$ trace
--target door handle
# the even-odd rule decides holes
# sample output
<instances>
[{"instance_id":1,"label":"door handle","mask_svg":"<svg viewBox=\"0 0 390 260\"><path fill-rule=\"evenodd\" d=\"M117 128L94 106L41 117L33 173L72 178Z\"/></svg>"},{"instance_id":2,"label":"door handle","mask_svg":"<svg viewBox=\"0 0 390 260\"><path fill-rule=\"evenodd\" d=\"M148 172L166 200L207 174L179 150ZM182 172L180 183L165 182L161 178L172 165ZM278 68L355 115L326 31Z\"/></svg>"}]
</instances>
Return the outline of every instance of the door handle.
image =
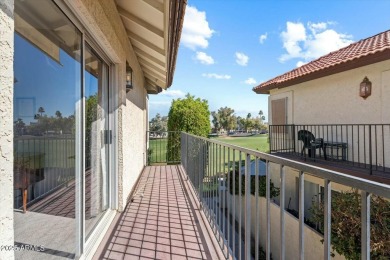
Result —
<instances>
[{"instance_id":1,"label":"door handle","mask_svg":"<svg viewBox=\"0 0 390 260\"><path fill-rule=\"evenodd\" d=\"M104 144L112 144L112 130L104 130Z\"/></svg>"}]
</instances>

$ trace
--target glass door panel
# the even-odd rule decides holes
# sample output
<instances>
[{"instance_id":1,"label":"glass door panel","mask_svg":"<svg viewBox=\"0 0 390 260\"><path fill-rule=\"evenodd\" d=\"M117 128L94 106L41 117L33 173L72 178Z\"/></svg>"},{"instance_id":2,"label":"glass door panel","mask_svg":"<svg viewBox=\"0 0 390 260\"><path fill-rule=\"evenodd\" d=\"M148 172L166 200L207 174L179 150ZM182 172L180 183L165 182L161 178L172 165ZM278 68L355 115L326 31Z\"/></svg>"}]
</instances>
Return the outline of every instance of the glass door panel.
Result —
<instances>
[{"instance_id":1,"label":"glass door panel","mask_svg":"<svg viewBox=\"0 0 390 260\"><path fill-rule=\"evenodd\" d=\"M15 14L14 99L14 218L15 246L33 245L40 246L38 250L15 250L15 259L41 259L59 257L75 258L76 251L76 220L77 216L75 208L77 182L75 178L76 167L75 159L80 157L76 143L76 118L76 105L81 99L81 78L82 66L80 58L82 39L81 33L69 20L52 1L36 0L16 0L15 5Z\"/></svg>"},{"instance_id":2,"label":"glass door panel","mask_svg":"<svg viewBox=\"0 0 390 260\"><path fill-rule=\"evenodd\" d=\"M109 195L108 194L109 181L108 170L108 147L111 141L111 132L108 128L108 66L92 49L88 44L86 44L85 53L85 151L85 218L86 236L87 238L103 214L108 208Z\"/></svg>"}]
</instances>

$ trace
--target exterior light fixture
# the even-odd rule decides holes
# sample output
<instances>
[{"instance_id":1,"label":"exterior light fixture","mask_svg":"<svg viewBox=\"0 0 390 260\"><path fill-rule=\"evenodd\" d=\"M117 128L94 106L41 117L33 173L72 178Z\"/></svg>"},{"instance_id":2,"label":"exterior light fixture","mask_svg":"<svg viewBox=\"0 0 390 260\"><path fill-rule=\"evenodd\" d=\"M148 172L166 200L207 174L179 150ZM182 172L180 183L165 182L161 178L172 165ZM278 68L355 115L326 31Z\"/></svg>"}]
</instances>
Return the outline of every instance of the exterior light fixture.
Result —
<instances>
[{"instance_id":1,"label":"exterior light fixture","mask_svg":"<svg viewBox=\"0 0 390 260\"><path fill-rule=\"evenodd\" d=\"M132 76L133 72L132 69L129 67L127 67L126 70L126 93L127 93L131 90L133 89L133 81L132 83L133 74Z\"/></svg>"},{"instance_id":2,"label":"exterior light fixture","mask_svg":"<svg viewBox=\"0 0 390 260\"><path fill-rule=\"evenodd\" d=\"M372 84L366 76L360 84L360 96L364 98L365 99L369 96L371 95Z\"/></svg>"}]
</instances>

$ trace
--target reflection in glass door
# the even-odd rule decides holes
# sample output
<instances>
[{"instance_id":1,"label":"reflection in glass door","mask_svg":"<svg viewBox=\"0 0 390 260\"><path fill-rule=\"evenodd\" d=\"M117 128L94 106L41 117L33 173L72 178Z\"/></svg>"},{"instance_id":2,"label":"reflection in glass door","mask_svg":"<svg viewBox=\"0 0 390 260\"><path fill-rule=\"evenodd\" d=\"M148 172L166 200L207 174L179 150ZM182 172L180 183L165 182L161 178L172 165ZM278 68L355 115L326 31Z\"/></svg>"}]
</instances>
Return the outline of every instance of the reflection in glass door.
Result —
<instances>
[{"instance_id":1,"label":"reflection in glass door","mask_svg":"<svg viewBox=\"0 0 390 260\"><path fill-rule=\"evenodd\" d=\"M86 236L87 238L103 214L108 208L108 189L109 185L108 166L108 147L111 142L111 132L108 128L108 66L92 49L88 44L86 44L85 53L85 124L85 218Z\"/></svg>"},{"instance_id":2,"label":"reflection in glass door","mask_svg":"<svg viewBox=\"0 0 390 260\"><path fill-rule=\"evenodd\" d=\"M76 227L79 215L76 210L77 192L77 182L75 175L77 168L76 161L80 156L76 140L80 133L76 132L78 115L77 105L81 98L81 80L82 62L80 57L82 42L82 33L61 11L52 1L18 0L15 4L15 20L14 93L14 228L14 241L17 246L35 245L40 246L40 250L15 250L15 259L37 259L76 258L76 244L81 238L76 236Z\"/></svg>"}]
</instances>

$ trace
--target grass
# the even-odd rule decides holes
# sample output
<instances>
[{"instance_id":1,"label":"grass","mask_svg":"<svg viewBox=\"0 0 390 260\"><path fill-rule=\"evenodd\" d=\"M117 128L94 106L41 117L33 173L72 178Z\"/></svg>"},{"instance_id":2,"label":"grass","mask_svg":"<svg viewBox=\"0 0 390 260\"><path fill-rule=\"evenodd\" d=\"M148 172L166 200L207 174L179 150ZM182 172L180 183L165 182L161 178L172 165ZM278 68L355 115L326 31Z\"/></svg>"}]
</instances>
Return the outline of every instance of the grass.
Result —
<instances>
[{"instance_id":1,"label":"grass","mask_svg":"<svg viewBox=\"0 0 390 260\"><path fill-rule=\"evenodd\" d=\"M264 152L269 153L270 148L269 147L268 139L268 135L253 135L255 136L243 137L224 137L212 138L214 139L223 142L243 147L251 149L261 151L259 152Z\"/></svg>"},{"instance_id":2,"label":"grass","mask_svg":"<svg viewBox=\"0 0 390 260\"><path fill-rule=\"evenodd\" d=\"M167 156L166 158L167 152L167 138L159 138L157 139L150 139L149 144L149 148L151 151L151 153L149 159L150 160L149 163L159 163L166 162Z\"/></svg>"},{"instance_id":3,"label":"grass","mask_svg":"<svg viewBox=\"0 0 390 260\"><path fill-rule=\"evenodd\" d=\"M216 140L227 143L255 150L268 153L269 151L268 135L253 135L255 136L243 137L225 137L211 138L211 140ZM149 158L151 163L162 163L166 162L167 148L167 138L159 138L157 139L150 139L149 143L149 147L152 151ZM225 158L225 162L229 161L226 153ZM232 155L230 159L232 161ZM238 155L236 158L238 161ZM218 153L220 152L218 148Z\"/></svg>"}]
</instances>

